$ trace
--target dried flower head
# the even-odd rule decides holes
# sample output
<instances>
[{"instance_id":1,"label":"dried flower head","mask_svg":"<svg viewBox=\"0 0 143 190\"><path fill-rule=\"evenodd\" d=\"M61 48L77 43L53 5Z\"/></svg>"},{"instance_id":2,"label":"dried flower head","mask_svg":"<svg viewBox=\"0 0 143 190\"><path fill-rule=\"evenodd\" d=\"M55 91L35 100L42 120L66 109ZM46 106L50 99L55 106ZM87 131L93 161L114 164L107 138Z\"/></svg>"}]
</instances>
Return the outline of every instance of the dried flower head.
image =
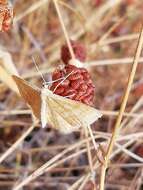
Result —
<instances>
[{"instance_id":1,"label":"dried flower head","mask_svg":"<svg viewBox=\"0 0 143 190\"><path fill-rule=\"evenodd\" d=\"M52 76L52 80L55 81L52 85L50 89L56 94L60 95L61 96L67 97L73 100L79 101L88 105L93 105L94 94L94 90L95 88L90 76L90 75L86 69L84 68L79 68L73 65L69 65L71 64L64 66L64 69L57 69L53 72ZM65 80L63 79L66 78Z\"/></svg>"},{"instance_id":2,"label":"dried flower head","mask_svg":"<svg viewBox=\"0 0 143 190\"><path fill-rule=\"evenodd\" d=\"M72 47L76 58L82 62L84 62L86 58L86 52L85 45L84 47L81 43L71 40L71 45ZM70 59L71 59L71 55L68 47L66 44L62 46L61 51L61 57L62 61L66 64L68 64Z\"/></svg>"},{"instance_id":3,"label":"dried flower head","mask_svg":"<svg viewBox=\"0 0 143 190\"><path fill-rule=\"evenodd\" d=\"M13 11L12 7L11 7L6 3L0 3L0 30L1 32L5 32L9 31L10 28L12 23L13 17Z\"/></svg>"}]
</instances>

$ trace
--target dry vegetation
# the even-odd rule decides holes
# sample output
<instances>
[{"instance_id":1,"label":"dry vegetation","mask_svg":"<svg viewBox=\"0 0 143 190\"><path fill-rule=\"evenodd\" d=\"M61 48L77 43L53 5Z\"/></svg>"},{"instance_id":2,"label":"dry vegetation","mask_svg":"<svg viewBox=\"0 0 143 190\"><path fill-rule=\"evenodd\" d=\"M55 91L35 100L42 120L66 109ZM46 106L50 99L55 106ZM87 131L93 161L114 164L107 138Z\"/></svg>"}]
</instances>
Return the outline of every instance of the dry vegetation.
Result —
<instances>
[{"instance_id":1,"label":"dry vegetation","mask_svg":"<svg viewBox=\"0 0 143 190\"><path fill-rule=\"evenodd\" d=\"M48 128L42 129L39 123L32 121L31 112L19 95L18 90L10 75L19 73L20 76L31 83L41 87L42 83L41 78L36 70L31 57L34 56L46 80L57 65L62 64L60 57L60 49L63 43L65 43L65 38L52 0L13 0L14 12L13 28L7 33L0 33L0 150L1 154L0 159L0 190L62 190L91 190L99 189L101 174L104 182L104 167L98 162L92 141L88 144L83 131L75 132L68 135L63 135L54 129ZM111 158L106 175L105 185L104 189L109 190L143 190L143 184L143 96L142 98L143 90L143 57L136 54L135 64L139 63L134 77L134 81L129 92L129 98L127 92L126 101L123 97L134 58L139 37L143 21L143 0L59 0L61 13L70 38L81 42L86 46L87 52L87 61L85 65L91 74L95 84L96 89L95 98L95 107L99 109L103 112L103 117L91 127L96 142L100 144L102 151L106 155L107 147L113 133L115 127L122 127L114 145L115 145L109 156ZM90 173L90 168L95 170L95 180L96 187L93 187L92 180ZM121 118L116 121L121 104L125 106L127 100L128 101L124 113L124 107L120 113ZM92 162L89 167L87 152L91 148ZM140 45L142 45L142 39L140 39Z\"/></svg>"}]
</instances>

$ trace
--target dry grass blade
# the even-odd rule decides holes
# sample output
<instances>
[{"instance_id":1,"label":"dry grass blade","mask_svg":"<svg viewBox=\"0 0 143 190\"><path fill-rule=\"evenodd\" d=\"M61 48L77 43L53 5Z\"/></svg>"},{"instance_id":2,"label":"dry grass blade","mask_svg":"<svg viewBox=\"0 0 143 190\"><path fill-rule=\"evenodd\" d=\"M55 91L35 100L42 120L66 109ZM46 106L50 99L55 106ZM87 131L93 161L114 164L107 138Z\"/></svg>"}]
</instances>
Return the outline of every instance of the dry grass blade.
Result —
<instances>
[{"instance_id":1,"label":"dry grass blade","mask_svg":"<svg viewBox=\"0 0 143 190\"><path fill-rule=\"evenodd\" d=\"M8 74L4 68L0 66L0 80L6 84L10 89L14 91L18 94L19 92L17 87L15 83L10 75L11 74Z\"/></svg>"},{"instance_id":2,"label":"dry grass blade","mask_svg":"<svg viewBox=\"0 0 143 190\"><path fill-rule=\"evenodd\" d=\"M85 64L86 67L97 66L109 65L124 64L131 64L132 63L134 59L132 58L123 58L119 59L107 59L103 60L89 61L90 62ZM142 63L143 62L143 58L142 57L139 59L139 63Z\"/></svg>"},{"instance_id":3,"label":"dry grass blade","mask_svg":"<svg viewBox=\"0 0 143 190\"><path fill-rule=\"evenodd\" d=\"M82 141L81 141L72 145L68 148L63 151L54 157L43 165L30 175L26 178L20 183L13 188L13 190L17 190L21 189L21 188L29 183L33 180L35 179L46 172L48 167L50 167L53 163L53 165L56 164L57 166L57 163L54 163L57 161L64 156L65 156L65 154L76 148L81 146L83 143L84 142L85 144L86 140Z\"/></svg>"},{"instance_id":4,"label":"dry grass blade","mask_svg":"<svg viewBox=\"0 0 143 190\"><path fill-rule=\"evenodd\" d=\"M11 56L8 52L0 50L0 57L1 61L0 68L0 80L6 84L10 89L14 91L18 94L19 94L18 88L17 87L14 81L11 76L13 74L18 75L18 72L12 60Z\"/></svg>"},{"instance_id":5,"label":"dry grass blade","mask_svg":"<svg viewBox=\"0 0 143 190\"><path fill-rule=\"evenodd\" d=\"M31 132L34 128L35 126L35 124L34 124L25 132L24 132L22 136L8 149L5 153L0 156L0 163L1 163L11 154L20 146L23 141Z\"/></svg>"},{"instance_id":6,"label":"dry grass blade","mask_svg":"<svg viewBox=\"0 0 143 190\"><path fill-rule=\"evenodd\" d=\"M133 138L126 143L124 144L120 147L117 147L119 148L114 151L113 152L111 156L111 158L113 158L118 154L124 149L125 149L132 144L133 144L134 141L138 139L138 137L135 137ZM80 188L79 186L78 190L82 190L89 179L90 177L90 173L88 173L88 174L84 176L85 177L81 179L83 179L82 183L80 180L81 183ZM94 169L95 169L100 166L95 163L94 165Z\"/></svg>"},{"instance_id":7,"label":"dry grass blade","mask_svg":"<svg viewBox=\"0 0 143 190\"><path fill-rule=\"evenodd\" d=\"M72 59L76 58L75 57L73 49L71 45L71 42L70 42L68 34L63 20L60 9L58 5L58 4L57 0L53 0L53 2L55 6L59 19L59 21L60 21L63 32L68 46Z\"/></svg>"},{"instance_id":8,"label":"dry grass blade","mask_svg":"<svg viewBox=\"0 0 143 190\"><path fill-rule=\"evenodd\" d=\"M143 42L143 28L142 28L139 39L136 52L134 59L133 65L132 67L128 81L127 87L123 98L120 110L115 124L115 128L110 141L108 148L107 153L105 157L105 161L103 165L102 166L101 175L100 186L100 190L104 190L105 177L106 173L106 169L108 168L108 164L110 157L112 151L116 140L116 138L120 130L120 125L122 120L123 114L125 110L128 99L130 92L133 81L136 71L138 64L139 58L142 50Z\"/></svg>"},{"instance_id":9,"label":"dry grass blade","mask_svg":"<svg viewBox=\"0 0 143 190\"><path fill-rule=\"evenodd\" d=\"M0 50L0 60L1 58L3 62L2 63L4 67L7 71L8 72L11 74L13 74L18 75L18 72L16 66L14 64L11 56L10 53L9 53L6 51Z\"/></svg>"},{"instance_id":10,"label":"dry grass blade","mask_svg":"<svg viewBox=\"0 0 143 190\"><path fill-rule=\"evenodd\" d=\"M79 155L83 152L86 152L86 148L82 150L67 157L62 158L64 159L58 160L61 158L67 153L76 148L80 147L82 145L83 147L83 143L86 143L87 139L85 139L81 141L72 145L71 146L60 153L47 162L39 168L26 178L20 183L19 184L15 186L14 190L18 190L24 186L30 183L30 182L46 172L59 165L63 163L69 159L73 158L75 156ZM120 147L119 148L119 149L114 152L112 156L114 156L118 154L122 149L127 147L131 144L132 144L135 139L132 139ZM85 178L82 178L84 181L81 186L80 189L82 189L89 178L90 176L91 178L91 173L89 172ZM96 169L99 165L98 166L96 162L94 165L94 169ZM136 138L138 138L137 136ZM92 148L91 146L90 148Z\"/></svg>"},{"instance_id":11,"label":"dry grass blade","mask_svg":"<svg viewBox=\"0 0 143 190\"><path fill-rule=\"evenodd\" d=\"M86 125L84 128L85 136L87 140L86 144L87 148L88 164L89 163L91 175L93 175L94 174L93 163L91 151L90 146L90 142L88 136L89 136L88 131Z\"/></svg>"},{"instance_id":12,"label":"dry grass blade","mask_svg":"<svg viewBox=\"0 0 143 190\"><path fill-rule=\"evenodd\" d=\"M14 18L14 22L17 22L22 19L22 18L35 11L49 1L50 0L40 0L34 4L30 5L32 6L30 7L25 11L19 15Z\"/></svg>"},{"instance_id":13,"label":"dry grass blade","mask_svg":"<svg viewBox=\"0 0 143 190\"><path fill-rule=\"evenodd\" d=\"M0 115L27 115L31 114L31 110L27 109L23 110L18 110L4 111L0 111ZM104 110L100 110L101 114L105 116L110 116L108 117L112 116L116 116L120 113L117 111ZM123 116L124 116L128 118L132 117L133 118L143 118L143 114L141 113L130 113L124 112Z\"/></svg>"}]
</instances>

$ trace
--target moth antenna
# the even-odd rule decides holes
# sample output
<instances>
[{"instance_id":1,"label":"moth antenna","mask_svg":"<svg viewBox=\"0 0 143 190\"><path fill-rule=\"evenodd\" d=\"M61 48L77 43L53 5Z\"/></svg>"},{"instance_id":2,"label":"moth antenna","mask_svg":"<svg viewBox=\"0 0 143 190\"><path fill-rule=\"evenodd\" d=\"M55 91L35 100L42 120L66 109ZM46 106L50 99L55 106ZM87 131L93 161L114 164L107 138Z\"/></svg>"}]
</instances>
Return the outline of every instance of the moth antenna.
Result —
<instances>
[{"instance_id":1,"label":"moth antenna","mask_svg":"<svg viewBox=\"0 0 143 190\"><path fill-rule=\"evenodd\" d=\"M37 71L38 71L45 85L46 81L44 78L44 77L37 64L34 57L32 55L32 59Z\"/></svg>"},{"instance_id":2,"label":"moth antenna","mask_svg":"<svg viewBox=\"0 0 143 190\"><path fill-rule=\"evenodd\" d=\"M64 79L64 77L61 77L61 78L54 80L45 82L47 83L45 84L50 84L58 81L62 79Z\"/></svg>"},{"instance_id":3,"label":"moth antenna","mask_svg":"<svg viewBox=\"0 0 143 190\"><path fill-rule=\"evenodd\" d=\"M63 80L58 84L57 85L54 89L53 92L54 93L57 88L67 79L70 75L74 73L74 71L70 72L67 76L65 76Z\"/></svg>"}]
</instances>

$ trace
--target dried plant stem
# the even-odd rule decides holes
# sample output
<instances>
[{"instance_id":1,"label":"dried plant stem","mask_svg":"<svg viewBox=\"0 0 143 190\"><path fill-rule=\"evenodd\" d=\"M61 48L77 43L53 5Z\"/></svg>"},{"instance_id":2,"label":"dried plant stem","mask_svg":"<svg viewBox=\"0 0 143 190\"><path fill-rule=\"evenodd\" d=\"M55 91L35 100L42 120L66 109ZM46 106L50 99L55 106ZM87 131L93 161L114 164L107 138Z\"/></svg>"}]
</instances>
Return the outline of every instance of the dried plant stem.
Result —
<instances>
[{"instance_id":1,"label":"dried plant stem","mask_svg":"<svg viewBox=\"0 0 143 190\"><path fill-rule=\"evenodd\" d=\"M122 151L132 158L142 163L143 163L143 158L138 155L134 153L129 150L128 150L120 145L121 144L116 143L116 145L119 149L120 147Z\"/></svg>"},{"instance_id":2,"label":"dried plant stem","mask_svg":"<svg viewBox=\"0 0 143 190\"><path fill-rule=\"evenodd\" d=\"M106 171L108 167L108 163L113 149L114 143L115 145L116 138L119 132L120 128L120 126L127 102L131 88L136 71L138 63L138 62L141 52L143 44L143 28L142 28L138 42L137 48L133 63L131 71L129 77L127 86L122 102L118 117L117 118L115 125L115 128L113 133L107 150L107 155L106 153L104 164L102 165L101 174L100 186L100 190L104 190L105 179Z\"/></svg>"},{"instance_id":3,"label":"dried plant stem","mask_svg":"<svg viewBox=\"0 0 143 190\"><path fill-rule=\"evenodd\" d=\"M119 149L114 150L114 151L111 156L112 159L114 157L121 152L124 148L127 149L127 147L131 145L134 141L138 139L138 137L133 137L135 138L129 138L132 139L127 142L121 145L123 146L119 147L117 148ZM90 174L89 173L85 175L82 182L80 188L79 186L78 190L82 190L88 180L89 180ZM94 165L94 169L96 169L99 165L98 166L96 162ZM71 190L70 188L69 190Z\"/></svg>"},{"instance_id":4,"label":"dried plant stem","mask_svg":"<svg viewBox=\"0 0 143 190\"><path fill-rule=\"evenodd\" d=\"M87 128L88 127L84 127L85 136L87 140L86 144L87 148L88 159L91 173L94 173L93 164L91 152L90 147L89 137L88 139L89 136Z\"/></svg>"},{"instance_id":5,"label":"dried plant stem","mask_svg":"<svg viewBox=\"0 0 143 190\"><path fill-rule=\"evenodd\" d=\"M4 83L12 90L18 94L19 94L18 88L17 87L10 74L2 67L1 66L0 64L0 80Z\"/></svg>"},{"instance_id":6,"label":"dried plant stem","mask_svg":"<svg viewBox=\"0 0 143 190\"><path fill-rule=\"evenodd\" d=\"M71 151L76 148L81 146L82 144L86 142L86 140L83 140L79 142L74 144L75 145L72 145L66 149L62 151L62 152L58 154L54 157L48 161L43 165L40 167L34 172L25 179L20 183L13 188L13 190L18 190L29 183L30 182L36 178L41 175L46 171L47 171L47 168L52 167L56 164L57 166L57 162L55 161L57 161L64 156L65 156L65 154ZM66 157L64 160L65 162Z\"/></svg>"},{"instance_id":7,"label":"dried plant stem","mask_svg":"<svg viewBox=\"0 0 143 190\"><path fill-rule=\"evenodd\" d=\"M18 94L19 94L18 88L17 87L11 76L13 74L18 76L18 72L16 67L13 62L11 55L6 51L2 50L1 46L0 48L0 59L2 62L0 64L0 80L7 85L10 89L14 91Z\"/></svg>"},{"instance_id":8,"label":"dried plant stem","mask_svg":"<svg viewBox=\"0 0 143 190\"><path fill-rule=\"evenodd\" d=\"M133 107L130 112L131 114L135 112L137 112L138 109L142 106L143 102L143 96L141 96L137 102ZM124 120L121 124L121 127L125 126L126 125L127 125L125 129L122 130L122 132L124 135L126 130L127 132L128 126L131 124L129 123L133 121L131 120L131 121L129 120L131 119L127 118L125 119ZM141 119L137 117L136 119Z\"/></svg>"},{"instance_id":9,"label":"dried plant stem","mask_svg":"<svg viewBox=\"0 0 143 190\"><path fill-rule=\"evenodd\" d=\"M82 147L84 142L85 144L87 139L85 139L81 141L77 143L76 143L63 151L54 157L39 168L32 173L32 174L27 177L12 190L18 190L29 183L33 180L35 179L46 172L54 168L70 159L75 157L81 154L82 153L86 152L86 148L83 149L76 153L74 153L69 156L62 158L64 159L58 160L61 158L67 153L71 151L76 148L80 147L82 144ZM133 139L132 139L120 147L112 154L112 157L116 155L125 148L129 146L129 145L133 143L133 142L137 137ZM92 174L88 173L87 176L86 175L84 179L83 177L84 183L82 183L81 188L78 190L81 190L91 175ZM96 161L93 166L94 170L98 167L99 167L99 165ZM90 149L93 149L93 147L90 147Z\"/></svg>"},{"instance_id":10,"label":"dried plant stem","mask_svg":"<svg viewBox=\"0 0 143 190\"><path fill-rule=\"evenodd\" d=\"M94 148L96 152L95 153L97 158L100 163L102 163L102 159L99 157L98 152L98 147L100 147L96 144L94 136L91 128L90 125L87 125L88 130L93 144L94 146Z\"/></svg>"},{"instance_id":11,"label":"dried plant stem","mask_svg":"<svg viewBox=\"0 0 143 190\"><path fill-rule=\"evenodd\" d=\"M14 188L13 190L17 190L21 189L21 188L29 183L33 180L35 179L46 172L47 172L55 167L56 167L61 164L75 157L80 155L81 154L86 152L86 149L85 148L77 152L72 154L69 156L65 157L62 159L58 161L57 157L59 157L59 158L63 156L64 156L65 152L64 154L62 153L61 155L61 153L56 156L46 163L39 168L35 171L29 176ZM67 151L67 150L68 149L64 150Z\"/></svg>"},{"instance_id":12,"label":"dried plant stem","mask_svg":"<svg viewBox=\"0 0 143 190\"><path fill-rule=\"evenodd\" d=\"M110 44L123 42L128 41L135 40L139 38L139 34L137 33L132 33L134 34L129 34L116 37L112 38L105 39L104 41L100 42L99 46L109 45ZM95 46L95 44L91 45L94 46Z\"/></svg>"},{"instance_id":13,"label":"dried plant stem","mask_svg":"<svg viewBox=\"0 0 143 190\"><path fill-rule=\"evenodd\" d=\"M84 181L85 176L80 177L72 186L70 186L68 190L73 190L78 189L79 185L83 182L81 181Z\"/></svg>"},{"instance_id":14,"label":"dried plant stem","mask_svg":"<svg viewBox=\"0 0 143 190\"><path fill-rule=\"evenodd\" d=\"M23 12L19 15L14 18L14 23L15 23L22 19L29 14L35 11L48 2L50 0L40 0L30 6L27 10L26 8L26 11Z\"/></svg>"},{"instance_id":15,"label":"dried plant stem","mask_svg":"<svg viewBox=\"0 0 143 190\"><path fill-rule=\"evenodd\" d=\"M31 114L31 110L26 109L24 110L18 110L4 111L0 111L0 115L27 115ZM142 118L143 116L143 114L141 113L132 113L128 112L130 113L124 112L123 116L135 118ZM118 115L119 112L117 111L104 110L100 110L101 113L106 116L114 116Z\"/></svg>"},{"instance_id":16,"label":"dried plant stem","mask_svg":"<svg viewBox=\"0 0 143 190\"><path fill-rule=\"evenodd\" d=\"M61 26L63 30L64 35L66 39L69 50L72 58L73 60L75 57L74 52L72 47L70 41L68 34L68 33L64 24L60 10L57 0L53 0L53 2L55 6L57 12L61 25Z\"/></svg>"},{"instance_id":17,"label":"dried plant stem","mask_svg":"<svg viewBox=\"0 0 143 190\"><path fill-rule=\"evenodd\" d=\"M88 68L89 67L96 66L111 65L115 65L120 64L118 65L123 64L131 64L133 62L134 58L132 57L125 57L127 58L115 59L109 59L90 61L89 62L84 64L86 68L87 67ZM143 63L143 58L142 56L139 60L139 63Z\"/></svg>"},{"instance_id":18,"label":"dried plant stem","mask_svg":"<svg viewBox=\"0 0 143 190\"><path fill-rule=\"evenodd\" d=\"M34 124L25 132L24 133L10 148L0 157L0 163L2 163L10 154L16 150L16 148L18 148L26 137L29 135L34 128L35 126L35 124Z\"/></svg>"},{"instance_id":19,"label":"dried plant stem","mask_svg":"<svg viewBox=\"0 0 143 190\"><path fill-rule=\"evenodd\" d=\"M109 35L123 22L125 18L125 16L121 17L114 25L113 23L113 26L109 28L109 29L100 39L98 43L99 46L101 42L101 45L103 42L104 44L104 42Z\"/></svg>"}]
</instances>

